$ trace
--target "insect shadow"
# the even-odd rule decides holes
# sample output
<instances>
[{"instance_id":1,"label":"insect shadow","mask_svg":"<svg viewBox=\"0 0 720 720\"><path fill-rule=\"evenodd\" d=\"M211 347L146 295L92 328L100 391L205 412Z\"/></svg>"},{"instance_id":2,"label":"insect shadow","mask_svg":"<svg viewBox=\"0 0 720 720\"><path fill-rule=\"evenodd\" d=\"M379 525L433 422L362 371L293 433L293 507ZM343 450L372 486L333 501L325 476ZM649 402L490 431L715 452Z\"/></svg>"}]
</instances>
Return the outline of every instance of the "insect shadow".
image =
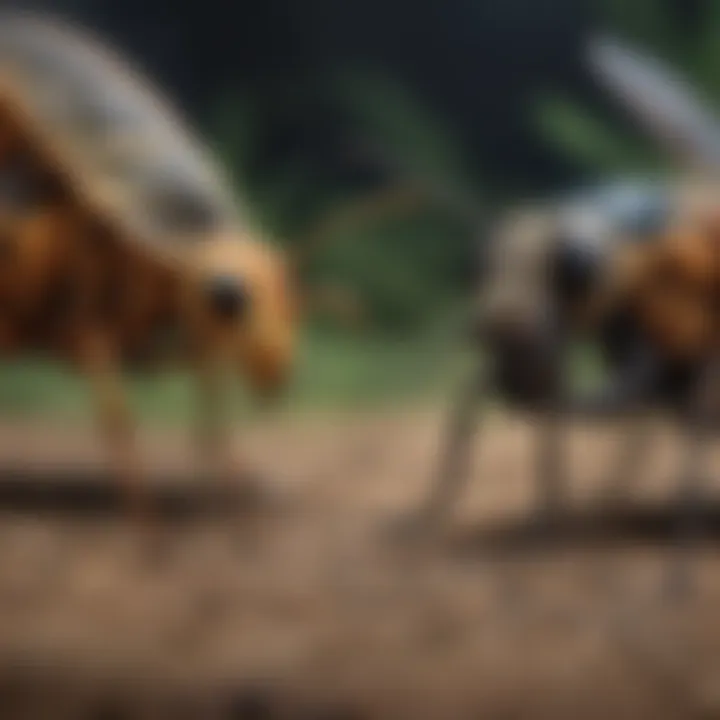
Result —
<instances>
[{"instance_id":1,"label":"insect shadow","mask_svg":"<svg viewBox=\"0 0 720 720\"><path fill-rule=\"evenodd\" d=\"M567 511L555 518L551 527L544 527L540 533L533 518L500 520L454 531L446 539L448 550L467 556L486 552L534 554L551 550L596 550L638 548L675 548L683 529L683 509L675 499L664 502L640 503L624 503L600 508L592 507ZM694 540L694 548L720 545L720 498L708 500L703 506L700 530Z\"/></svg>"},{"instance_id":2,"label":"insect shadow","mask_svg":"<svg viewBox=\"0 0 720 720\"><path fill-rule=\"evenodd\" d=\"M20 513L33 514L45 514L94 517L99 516L123 516L125 503L123 491L113 482L111 473L98 468L32 468L4 466L0 468L0 514ZM165 520L180 521L227 515L249 508L249 503L243 503L241 498L228 489L207 484L192 476L159 475L154 478L148 495L154 510Z\"/></svg>"}]
</instances>

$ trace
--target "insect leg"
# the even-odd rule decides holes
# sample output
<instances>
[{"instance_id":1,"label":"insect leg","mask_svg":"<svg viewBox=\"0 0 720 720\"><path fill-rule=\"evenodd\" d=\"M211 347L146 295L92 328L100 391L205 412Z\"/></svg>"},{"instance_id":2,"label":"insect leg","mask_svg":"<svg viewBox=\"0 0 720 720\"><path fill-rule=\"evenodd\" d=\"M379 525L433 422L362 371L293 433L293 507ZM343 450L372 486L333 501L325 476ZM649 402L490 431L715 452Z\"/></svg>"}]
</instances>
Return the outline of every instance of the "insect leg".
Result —
<instances>
[{"instance_id":1,"label":"insect leg","mask_svg":"<svg viewBox=\"0 0 720 720\"><path fill-rule=\"evenodd\" d=\"M539 407L539 425L536 432L535 472L538 491L538 501L535 509L536 523L541 530L550 529L550 525L555 522L560 512L566 483L563 449L569 407L567 382L568 360L568 349L567 335L557 327L551 334L552 341L549 345L550 356L548 362L553 371L549 376L544 398Z\"/></svg>"},{"instance_id":2,"label":"insect leg","mask_svg":"<svg viewBox=\"0 0 720 720\"><path fill-rule=\"evenodd\" d=\"M197 371L196 434L198 453L204 468L204 472L217 486L227 483L230 470L229 449L230 441L224 415L225 408L223 400L224 379L221 368L216 363L204 362Z\"/></svg>"},{"instance_id":3,"label":"insect leg","mask_svg":"<svg viewBox=\"0 0 720 720\"><path fill-rule=\"evenodd\" d=\"M227 393L229 382L222 363L206 359L199 365L197 374L196 431L196 440L200 461L203 467L202 474L207 477L220 496L234 507L256 505L266 498L261 496L260 484L250 477L235 455L232 439L229 427Z\"/></svg>"},{"instance_id":4,"label":"insect leg","mask_svg":"<svg viewBox=\"0 0 720 720\"><path fill-rule=\"evenodd\" d=\"M135 436L135 426L123 387L120 365L112 343L98 333L89 333L81 341L82 362L90 381L99 425L110 450L112 467L123 487L133 515L140 518L147 516L149 496L139 461Z\"/></svg>"},{"instance_id":5,"label":"insect leg","mask_svg":"<svg viewBox=\"0 0 720 720\"><path fill-rule=\"evenodd\" d=\"M420 508L401 521L402 528L410 527L423 531L428 531L435 527L444 519L452 505L467 484L470 474L469 466L473 444L472 439L479 423L479 413L482 397L487 386L484 370L478 367L474 371L469 381L462 386L460 396L452 407L439 462L429 491Z\"/></svg>"},{"instance_id":6,"label":"insect leg","mask_svg":"<svg viewBox=\"0 0 720 720\"><path fill-rule=\"evenodd\" d=\"M643 342L638 342L633 352L622 366L618 368L609 383L591 396L578 398L571 402L571 410L576 414L586 418L603 420L613 418L620 420L623 435L617 456L613 459L607 475L601 482L598 498L601 505L606 505L616 500L627 489L628 481L637 475L640 463L645 456L652 433L653 426L647 405L660 378L661 366L659 358Z\"/></svg>"},{"instance_id":7,"label":"insect leg","mask_svg":"<svg viewBox=\"0 0 720 720\"><path fill-rule=\"evenodd\" d=\"M542 524L555 519L561 510L564 487L564 468L562 458L562 453L564 429L564 417L557 408L552 407L547 409L542 418L537 435L537 448L536 463L539 493L537 509L539 514L539 519Z\"/></svg>"},{"instance_id":8,"label":"insect leg","mask_svg":"<svg viewBox=\"0 0 720 720\"><path fill-rule=\"evenodd\" d=\"M713 424L717 417L717 400L720 387L720 362L714 357L702 373L691 397L684 429L684 437L678 493L679 498L680 520L676 558L668 578L668 586L671 592L677 593L689 590L690 580L689 555L702 528L703 503L702 490L707 478L707 453L711 444Z\"/></svg>"},{"instance_id":9,"label":"insect leg","mask_svg":"<svg viewBox=\"0 0 720 720\"><path fill-rule=\"evenodd\" d=\"M597 500L601 507L606 507L612 505L625 496L630 485L637 478L653 437L654 424L648 414L632 413L625 418L621 428L621 437L617 454L612 459L608 473L602 479L597 496Z\"/></svg>"}]
</instances>

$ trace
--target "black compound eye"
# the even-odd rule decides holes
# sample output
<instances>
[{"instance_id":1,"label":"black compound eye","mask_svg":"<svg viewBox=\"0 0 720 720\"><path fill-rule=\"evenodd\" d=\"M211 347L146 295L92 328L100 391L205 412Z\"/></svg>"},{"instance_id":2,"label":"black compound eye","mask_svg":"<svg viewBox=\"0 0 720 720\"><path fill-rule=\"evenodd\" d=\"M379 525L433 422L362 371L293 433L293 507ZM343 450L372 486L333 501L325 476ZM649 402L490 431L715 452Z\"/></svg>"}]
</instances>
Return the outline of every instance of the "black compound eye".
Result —
<instances>
[{"instance_id":1,"label":"black compound eye","mask_svg":"<svg viewBox=\"0 0 720 720\"><path fill-rule=\"evenodd\" d=\"M552 285L555 291L562 301L571 302L579 301L589 293L595 283L599 270L599 263L597 255L592 249L583 244L573 242L569 239L560 239L552 258L550 271Z\"/></svg>"},{"instance_id":2,"label":"black compound eye","mask_svg":"<svg viewBox=\"0 0 720 720\"><path fill-rule=\"evenodd\" d=\"M212 310L217 317L224 320L232 320L237 319L245 314L249 301L249 294L245 283L235 276L216 276L209 281L207 291Z\"/></svg>"}]
</instances>

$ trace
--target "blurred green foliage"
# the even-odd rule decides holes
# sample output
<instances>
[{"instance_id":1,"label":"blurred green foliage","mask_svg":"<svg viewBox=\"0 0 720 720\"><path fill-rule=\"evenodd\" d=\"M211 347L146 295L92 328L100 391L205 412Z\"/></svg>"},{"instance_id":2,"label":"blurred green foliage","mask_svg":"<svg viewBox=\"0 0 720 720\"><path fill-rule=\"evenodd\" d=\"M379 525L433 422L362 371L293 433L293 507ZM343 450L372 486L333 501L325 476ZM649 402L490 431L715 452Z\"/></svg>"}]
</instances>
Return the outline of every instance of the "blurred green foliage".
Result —
<instances>
[{"instance_id":1,"label":"blurred green foliage","mask_svg":"<svg viewBox=\"0 0 720 720\"><path fill-rule=\"evenodd\" d=\"M279 409L292 413L318 408L331 409L341 408L358 409L433 399L443 396L467 361L466 354L451 351L442 334L430 333L426 337L391 341L385 338L339 336L328 332L310 332L299 355L296 381ZM93 408L87 383L78 375L54 364L23 360L3 366L0 376L0 415L7 417L32 419L36 417L86 423L91 421ZM188 374L179 372L129 376L128 383L133 407L147 423L184 427L191 423L193 412L193 387ZM231 402L234 416L249 422L263 416L255 413L252 399L240 388Z\"/></svg>"},{"instance_id":2,"label":"blurred green foliage","mask_svg":"<svg viewBox=\"0 0 720 720\"><path fill-rule=\"evenodd\" d=\"M454 133L401 85L367 73L347 73L327 79L327 92L356 124L358 142L376 159L385 180L365 192L340 194L312 188L306 165L290 163L270 177L254 178L250 170L254 132L261 132L261 122L252 116L252 103L237 99L218 110L215 126L216 147L236 180L238 193L247 203L248 213L255 225L290 247L313 243L319 234L325 234L308 272L310 282L343 284L363 308L364 328L376 334L420 335L463 297L463 272L468 260L480 202L477 182L466 167L462 149L454 141ZM415 202L392 202L397 195L411 195ZM293 212L298 196L302 197L305 213ZM323 325L332 324L332 318L324 318ZM342 330L342 321L333 329Z\"/></svg>"}]
</instances>

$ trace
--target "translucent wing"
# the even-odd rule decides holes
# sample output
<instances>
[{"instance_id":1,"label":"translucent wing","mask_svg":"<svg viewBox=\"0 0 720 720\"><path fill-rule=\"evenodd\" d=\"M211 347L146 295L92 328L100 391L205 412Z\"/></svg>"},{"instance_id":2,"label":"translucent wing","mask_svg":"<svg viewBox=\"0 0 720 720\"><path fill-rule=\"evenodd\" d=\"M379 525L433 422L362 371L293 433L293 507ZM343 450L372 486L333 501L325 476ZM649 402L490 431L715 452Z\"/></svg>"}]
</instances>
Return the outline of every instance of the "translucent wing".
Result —
<instances>
[{"instance_id":1,"label":"translucent wing","mask_svg":"<svg viewBox=\"0 0 720 720\"><path fill-rule=\"evenodd\" d=\"M121 58L80 29L47 17L17 13L0 14L0 102L6 111L20 114L39 147L66 173L83 199L118 225L130 242L139 243L156 252L177 256L185 242L194 241L238 222L228 183L207 153L164 101Z\"/></svg>"},{"instance_id":2,"label":"translucent wing","mask_svg":"<svg viewBox=\"0 0 720 720\"><path fill-rule=\"evenodd\" d=\"M598 80L636 119L680 161L707 170L720 168L720 126L701 98L695 94L685 79L655 58L611 38L598 38L590 43L588 55L591 69Z\"/></svg>"}]
</instances>

